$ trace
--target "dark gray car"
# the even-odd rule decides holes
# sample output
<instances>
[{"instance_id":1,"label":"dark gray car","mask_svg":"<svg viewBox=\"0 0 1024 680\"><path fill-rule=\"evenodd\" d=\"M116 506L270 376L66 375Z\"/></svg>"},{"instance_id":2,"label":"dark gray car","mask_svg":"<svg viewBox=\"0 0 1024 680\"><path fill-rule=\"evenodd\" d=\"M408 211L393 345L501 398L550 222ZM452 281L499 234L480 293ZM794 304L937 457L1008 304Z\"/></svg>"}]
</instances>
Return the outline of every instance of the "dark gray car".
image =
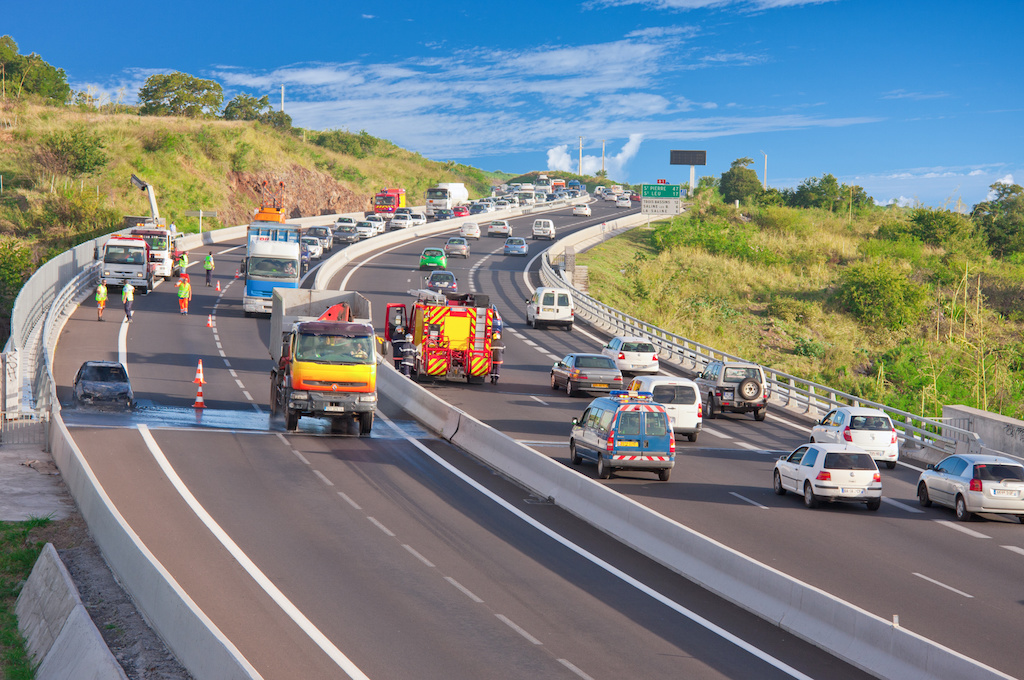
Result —
<instances>
[{"instance_id":1,"label":"dark gray car","mask_svg":"<svg viewBox=\"0 0 1024 680\"><path fill-rule=\"evenodd\" d=\"M105 361L87 361L80 368L75 379L73 389L73 401L76 406L100 406L117 409L132 409L134 405L134 395L127 372L123 365L117 362Z\"/></svg>"},{"instance_id":2,"label":"dark gray car","mask_svg":"<svg viewBox=\"0 0 1024 680\"><path fill-rule=\"evenodd\" d=\"M581 353L574 353L567 355L552 366L550 377L552 389L565 388L567 395L572 396L582 391L593 392L607 392L624 389L622 375L612 359L601 354Z\"/></svg>"}]
</instances>

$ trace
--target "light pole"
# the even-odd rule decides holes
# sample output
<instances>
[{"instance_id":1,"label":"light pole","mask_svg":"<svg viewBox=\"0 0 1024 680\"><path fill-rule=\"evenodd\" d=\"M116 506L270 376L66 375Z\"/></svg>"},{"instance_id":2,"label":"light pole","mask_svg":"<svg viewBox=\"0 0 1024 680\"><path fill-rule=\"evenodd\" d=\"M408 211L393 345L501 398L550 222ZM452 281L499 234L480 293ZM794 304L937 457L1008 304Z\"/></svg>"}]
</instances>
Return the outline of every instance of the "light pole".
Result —
<instances>
[{"instance_id":1,"label":"light pole","mask_svg":"<svg viewBox=\"0 0 1024 680\"><path fill-rule=\"evenodd\" d=\"M760 153L764 154L764 165L763 186L763 190L767 190L767 155L762 149Z\"/></svg>"}]
</instances>

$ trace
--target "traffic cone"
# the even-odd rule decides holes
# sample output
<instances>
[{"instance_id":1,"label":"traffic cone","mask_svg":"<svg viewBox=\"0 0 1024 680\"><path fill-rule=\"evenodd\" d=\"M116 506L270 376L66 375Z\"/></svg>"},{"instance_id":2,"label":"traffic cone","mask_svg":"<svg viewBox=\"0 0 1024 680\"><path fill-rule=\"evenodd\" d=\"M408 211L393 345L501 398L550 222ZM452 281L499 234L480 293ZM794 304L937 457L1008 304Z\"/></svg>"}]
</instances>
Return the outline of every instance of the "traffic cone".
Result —
<instances>
[{"instance_id":1,"label":"traffic cone","mask_svg":"<svg viewBox=\"0 0 1024 680\"><path fill-rule=\"evenodd\" d=\"M199 358L196 375L193 382L199 385L206 384L203 376L203 371L202 360Z\"/></svg>"},{"instance_id":2,"label":"traffic cone","mask_svg":"<svg viewBox=\"0 0 1024 680\"><path fill-rule=\"evenodd\" d=\"M215 291L217 292L221 292L221 286L219 280L217 280L216 285Z\"/></svg>"},{"instance_id":3,"label":"traffic cone","mask_svg":"<svg viewBox=\"0 0 1024 680\"><path fill-rule=\"evenodd\" d=\"M238 269L236 269L236 271L234 275L234 278L239 278L240 274L240 270Z\"/></svg>"},{"instance_id":4,"label":"traffic cone","mask_svg":"<svg viewBox=\"0 0 1024 680\"><path fill-rule=\"evenodd\" d=\"M197 393L194 405L194 408L205 408L203 393L203 388L201 382L198 386Z\"/></svg>"},{"instance_id":5,"label":"traffic cone","mask_svg":"<svg viewBox=\"0 0 1024 680\"><path fill-rule=\"evenodd\" d=\"M206 326L209 328L213 328L212 315L211 313L209 316L208 314L208 320Z\"/></svg>"}]
</instances>

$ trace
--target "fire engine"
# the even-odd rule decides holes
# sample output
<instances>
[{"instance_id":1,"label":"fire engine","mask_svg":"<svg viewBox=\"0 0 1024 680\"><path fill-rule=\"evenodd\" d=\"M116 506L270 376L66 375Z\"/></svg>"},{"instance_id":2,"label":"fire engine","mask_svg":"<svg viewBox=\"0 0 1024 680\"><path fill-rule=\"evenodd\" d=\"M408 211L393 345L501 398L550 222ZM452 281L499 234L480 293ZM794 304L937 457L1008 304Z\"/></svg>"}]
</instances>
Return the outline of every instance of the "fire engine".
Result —
<instances>
[{"instance_id":1,"label":"fire engine","mask_svg":"<svg viewBox=\"0 0 1024 680\"><path fill-rule=\"evenodd\" d=\"M487 295L473 294L443 294L428 290L411 290L410 294L416 296L416 300L408 309L404 303L388 303L385 338L389 341L403 331L412 334L417 351L413 377L418 380L446 379L450 380L463 379L472 384L482 384L492 373L494 366L492 351L494 327L494 312Z\"/></svg>"},{"instance_id":2,"label":"fire engine","mask_svg":"<svg viewBox=\"0 0 1024 680\"><path fill-rule=\"evenodd\" d=\"M374 196L374 213L393 217L397 208L407 208L405 188L384 188Z\"/></svg>"}]
</instances>

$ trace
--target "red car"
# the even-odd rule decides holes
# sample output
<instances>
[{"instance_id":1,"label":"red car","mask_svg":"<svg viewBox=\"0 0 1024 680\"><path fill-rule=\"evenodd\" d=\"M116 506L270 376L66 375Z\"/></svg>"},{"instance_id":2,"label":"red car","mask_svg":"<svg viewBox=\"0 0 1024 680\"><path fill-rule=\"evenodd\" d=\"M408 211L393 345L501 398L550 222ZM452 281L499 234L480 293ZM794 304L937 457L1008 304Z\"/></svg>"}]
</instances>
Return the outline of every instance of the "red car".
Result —
<instances>
[{"instance_id":1,"label":"red car","mask_svg":"<svg viewBox=\"0 0 1024 680\"><path fill-rule=\"evenodd\" d=\"M465 217L469 216L470 212L469 208L465 206L455 206L453 209L454 217Z\"/></svg>"}]
</instances>

